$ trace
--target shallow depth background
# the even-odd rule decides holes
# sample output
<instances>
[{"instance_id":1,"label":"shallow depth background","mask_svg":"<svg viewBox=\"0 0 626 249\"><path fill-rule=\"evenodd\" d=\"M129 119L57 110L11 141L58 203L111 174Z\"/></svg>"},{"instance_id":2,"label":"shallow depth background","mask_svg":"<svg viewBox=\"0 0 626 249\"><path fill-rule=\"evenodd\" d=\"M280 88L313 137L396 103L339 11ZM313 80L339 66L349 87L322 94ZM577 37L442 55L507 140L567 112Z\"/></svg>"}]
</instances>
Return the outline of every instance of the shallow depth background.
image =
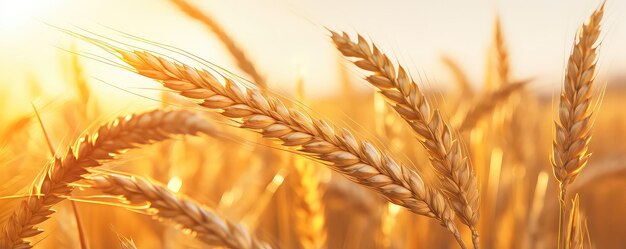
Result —
<instances>
[{"instance_id":1,"label":"shallow depth background","mask_svg":"<svg viewBox=\"0 0 626 249\"><path fill-rule=\"evenodd\" d=\"M407 68L452 123L462 116L462 112L491 90L486 87L494 71L488 61L492 54L494 22L499 15L509 54L512 80L532 79L523 92L513 96L506 105L485 118L463 136L480 180L483 197L481 232L484 248L553 248L558 212L555 181L552 176L549 159L556 97L562 83L563 72L576 30L600 2L587 0L469 1L378 1L213 0L191 2L216 19L243 49L277 93L295 97L298 81L304 86L304 100L315 112L354 129L379 143L403 160L429 174L428 159L401 120L380 117L386 111L362 77L364 73L353 66L336 51L324 27L363 35ZM183 49L237 73L241 71L219 40L200 23L187 16L167 0L111 0L107 1L51 0L0 0L0 133L9 137L0 145L0 171L19 173L1 175L0 180L14 179L0 191L2 197L24 192L50 156L36 119L15 133L8 124L25 116L32 118L31 102L38 108L57 151L63 151L85 130L115 116L162 106L164 101L160 88L152 81L92 59L81 57L78 62L91 93L87 115L76 113L78 94L74 82L78 75L72 67L72 52L90 53L115 59L92 45L59 31L56 27L84 33L93 32L118 41L126 41L122 32ZM290 188L288 170L297 159L292 155L256 146L257 136L229 128L223 129L232 139L225 141L213 138L183 139L132 152L109 168L147 176L165 184L175 179L182 179L182 192L212 207L233 220L240 220L263 238L288 248L299 248L291 202L299 197ZM598 109L591 147L592 161L573 187L581 196L581 204L595 248L626 248L625 186L626 118L623 110L626 93L626 16L626 1L608 1L603 29L596 98L605 97ZM456 248L451 238L434 222L388 205L378 196L324 169L318 175L324 205L328 248ZM78 202L91 248L107 248L116 241L116 232L135 239L139 248L196 248L202 246L179 230L123 208ZM59 212L46 224L40 248L77 248L72 212L66 203L58 206ZM453 58L465 72L476 93L474 97L460 95L453 75L441 61L443 55ZM0 198L0 204L9 207L17 202ZM381 123L386 123L393 132L382 132ZM274 159L270 165L264 164L267 155ZM226 127L223 120L217 120L216 125Z\"/></svg>"}]
</instances>

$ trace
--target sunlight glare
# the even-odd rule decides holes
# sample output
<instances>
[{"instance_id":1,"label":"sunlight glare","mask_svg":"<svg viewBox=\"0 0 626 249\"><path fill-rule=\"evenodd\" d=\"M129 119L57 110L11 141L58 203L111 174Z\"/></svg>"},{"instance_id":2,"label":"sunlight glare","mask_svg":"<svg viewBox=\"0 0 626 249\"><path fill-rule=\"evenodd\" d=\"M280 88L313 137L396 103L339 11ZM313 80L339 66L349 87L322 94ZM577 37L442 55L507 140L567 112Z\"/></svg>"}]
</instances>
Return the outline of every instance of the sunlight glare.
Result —
<instances>
[{"instance_id":1,"label":"sunlight glare","mask_svg":"<svg viewBox=\"0 0 626 249\"><path fill-rule=\"evenodd\" d=\"M181 188L183 183L181 178L177 176L173 177L172 177L168 183L167 186L168 189L174 192L178 192Z\"/></svg>"},{"instance_id":2,"label":"sunlight glare","mask_svg":"<svg viewBox=\"0 0 626 249\"><path fill-rule=\"evenodd\" d=\"M6 30L18 28L23 25L26 21L33 20L37 20L37 17L40 11L45 9L51 5L52 0L26 0L22 1L16 0L0 0L0 30Z\"/></svg>"}]
</instances>

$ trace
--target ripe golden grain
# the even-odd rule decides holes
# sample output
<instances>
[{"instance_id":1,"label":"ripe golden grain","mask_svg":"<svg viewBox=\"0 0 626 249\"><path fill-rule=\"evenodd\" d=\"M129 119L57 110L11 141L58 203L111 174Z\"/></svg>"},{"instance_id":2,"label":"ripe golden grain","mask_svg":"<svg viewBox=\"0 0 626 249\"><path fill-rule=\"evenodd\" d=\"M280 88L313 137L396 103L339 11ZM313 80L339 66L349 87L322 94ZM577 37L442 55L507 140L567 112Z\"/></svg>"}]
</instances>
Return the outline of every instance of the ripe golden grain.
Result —
<instances>
[{"instance_id":1,"label":"ripe golden grain","mask_svg":"<svg viewBox=\"0 0 626 249\"><path fill-rule=\"evenodd\" d=\"M186 197L174 193L166 187L137 176L125 176L117 174L109 174L89 178L91 187L100 190L109 195L120 196L128 202L132 204L138 204L149 203L149 208L155 212L154 215L160 218L171 220L194 232L195 236L209 245L216 246L224 246L235 249L271 249L270 245L259 240L249 233L246 228L239 224L233 223L224 219L210 209Z\"/></svg>"},{"instance_id":2,"label":"ripe golden grain","mask_svg":"<svg viewBox=\"0 0 626 249\"><path fill-rule=\"evenodd\" d=\"M119 117L108 123L99 127L93 135L85 135L62 157L56 157L47 165L45 173L39 183L33 188L30 196L26 198L12 214L0 233L0 248L31 248L30 242L24 240L44 231L35 227L49 218L55 212L50 207L67 198L74 189L70 184L82 179L84 175L88 173L89 168L99 166L104 162L111 159L129 149L167 139L174 135L187 134L212 133L212 125L198 114L184 110L176 111L166 111L157 110L148 112Z\"/></svg>"},{"instance_id":3,"label":"ripe golden grain","mask_svg":"<svg viewBox=\"0 0 626 249\"><path fill-rule=\"evenodd\" d=\"M414 213L434 218L450 231L461 246L465 248L457 228L453 221L454 212L441 192L425 184L420 174L398 163L389 155L384 153L367 140L360 139L347 129L339 129L323 120L314 118L299 110L289 108L276 98L266 95L255 89L243 88L229 78L223 78L224 85L213 75L205 70L201 70L141 51L132 52L113 48L125 62L137 70L137 73L162 82L165 87L178 91L184 96L204 101L199 105L210 109L222 110L222 115L241 122L241 127L259 132L266 138L282 141L283 146L294 147L305 155L328 163L329 167L356 182L379 192L391 202L406 207Z\"/></svg>"},{"instance_id":4,"label":"ripe golden grain","mask_svg":"<svg viewBox=\"0 0 626 249\"><path fill-rule=\"evenodd\" d=\"M479 217L479 209L480 197L477 186L477 179L473 172L470 161L465 155L461 147L461 143L443 119L438 110L431 111L430 104L417 85L410 77L402 66L399 66L397 71L389 58L374 45L370 45L362 36L358 35L358 42L353 42L346 33L341 34L331 31L333 41L341 53L347 57L356 58L354 64L360 68L373 73L365 78L369 83L378 88L380 93L386 97L396 110L407 122L413 129L419 140L430 156L432 166L438 175L444 193L449 199L460 220L472 230L473 235L474 247L478 249L478 232L476 227Z\"/></svg>"}]
</instances>

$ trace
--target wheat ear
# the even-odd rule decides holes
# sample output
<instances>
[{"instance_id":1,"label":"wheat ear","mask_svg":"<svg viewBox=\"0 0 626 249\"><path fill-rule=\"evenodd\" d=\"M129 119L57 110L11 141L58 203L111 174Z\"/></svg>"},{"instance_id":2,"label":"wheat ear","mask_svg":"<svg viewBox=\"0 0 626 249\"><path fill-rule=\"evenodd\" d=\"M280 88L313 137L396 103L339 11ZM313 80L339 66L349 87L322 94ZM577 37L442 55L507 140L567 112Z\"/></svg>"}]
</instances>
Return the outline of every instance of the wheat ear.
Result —
<instances>
[{"instance_id":1,"label":"wheat ear","mask_svg":"<svg viewBox=\"0 0 626 249\"><path fill-rule=\"evenodd\" d=\"M501 19L498 15L495 20L494 35L494 46L496 59L497 63L496 67L498 75L499 85L500 87L506 84L509 84L510 72L510 66L508 50L502 29Z\"/></svg>"},{"instance_id":2,"label":"wheat ear","mask_svg":"<svg viewBox=\"0 0 626 249\"><path fill-rule=\"evenodd\" d=\"M125 150L167 139L172 135L185 134L212 133L212 124L198 114L188 111L168 111L156 110L149 112L120 117L107 124L100 126L96 133L84 136L62 157L55 157L47 166L46 172L42 177L39 184L34 187L30 196L20 204L4 226L0 235L0 248L31 248L31 244L23 239L39 234L44 231L34 227L48 219L54 212L51 207L69 196L74 188L70 184L83 178L88 172L88 168L100 166L102 161L110 160Z\"/></svg>"},{"instance_id":3,"label":"wheat ear","mask_svg":"<svg viewBox=\"0 0 626 249\"><path fill-rule=\"evenodd\" d=\"M265 79L257 70L253 63L249 59L244 52L226 32L218 22L208 15L202 12L202 11L185 0L170 0L176 5L185 13L189 16L197 20L207 26L218 38L228 50L237 62L238 67L252 78L253 82L263 89L267 86Z\"/></svg>"},{"instance_id":4,"label":"wheat ear","mask_svg":"<svg viewBox=\"0 0 626 249\"><path fill-rule=\"evenodd\" d=\"M555 124L556 133L553 145L553 154L552 161L554 173L561 185L562 191L576 178L589 159L588 144L591 136L592 120L591 99L593 92L593 83L595 78L596 70L598 40L600 35L600 24L604 10L604 3L591 15L587 24L583 25L576 38L574 47L568 61L559 105L559 117Z\"/></svg>"},{"instance_id":5,"label":"wheat ear","mask_svg":"<svg viewBox=\"0 0 626 249\"><path fill-rule=\"evenodd\" d=\"M591 154L588 151L588 144L591 138L592 120L591 99L593 92L593 83L596 75L597 49L599 45L599 38L601 31L601 22L604 11L604 2L594 11L587 22L577 34L572 51L568 60L560 100L558 112L559 116L555 123L555 136L553 144L552 165L554 174L560 186L559 202L560 206L558 248L561 248L561 244L564 240L563 235L563 223L565 219L566 207L565 198L568 185L573 182L580 172L586 165Z\"/></svg>"},{"instance_id":6,"label":"wheat ear","mask_svg":"<svg viewBox=\"0 0 626 249\"><path fill-rule=\"evenodd\" d=\"M171 220L194 232L197 238L210 245L217 246L224 246L235 249L253 249L271 248L270 245L257 239L253 236L241 225L233 223L222 218L212 210L197 203L189 198L173 193L164 186L136 176L126 176L115 174L110 174L106 175L89 177L91 187L110 195L120 196L128 202L132 204L138 204L149 203L149 207L157 217L165 219Z\"/></svg>"},{"instance_id":7,"label":"wheat ear","mask_svg":"<svg viewBox=\"0 0 626 249\"><path fill-rule=\"evenodd\" d=\"M474 127L479 120L483 117L487 116L495 110L498 105L506 100L512 95L517 92L522 90L527 85L528 81L520 81L522 82L509 83L502 85L498 89L479 99L466 113L464 118L459 126L458 125L460 131L466 131Z\"/></svg>"},{"instance_id":8,"label":"wheat ear","mask_svg":"<svg viewBox=\"0 0 626 249\"><path fill-rule=\"evenodd\" d=\"M323 248L325 244L326 240L325 218L324 213L324 206L322 202L322 193L320 183L320 174L319 169L313 163L302 158L293 158L294 170L292 170L288 178L296 196L292 204L295 217L295 231L298 237L298 241L301 246L306 249L313 248Z\"/></svg>"},{"instance_id":9,"label":"wheat ear","mask_svg":"<svg viewBox=\"0 0 626 249\"><path fill-rule=\"evenodd\" d=\"M399 164L387 154L383 153L368 141L360 139L345 129L338 129L323 120L314 118L298 110L286 106L277 98L268 96L255 89L243 88L228 78L223 78L224 84L207 71L197 69L156 56L148 52L137 51L131 52L118 49L114 49L122 58L140 74L162 82L165 87L178 91L184 96L204 101L199 105L216 110L222 110L222 115L241 122L241 127L259 132L266 138L282 141L284 146L296 148L304 155L327 163L330 168L342 174L353 181L376 190L392 202L405 207L415 213L436 219L453 234L461 246L464 247L457 228L453 221L454 213L449 207L445 197L438 191L425 185L421 175L417 172Z\"/></svg>"},{"instance_id":10,"label":"wheat ear","mask_svg":"<svg viewBox=\"0 0 626 249\"><path fill-rule=\"evenodd\" d=\"M369 83L378 88L380 93L385 96L395 109L409 124L415 132L420 142L428 152L432 164L438 176L444 192L453 204L454 209L462 222L470 227L473 234L474 248L478 247L478 235L476 227L479 217L479 194L477 186L477 181L470 164L470 160L465 156L459 141L444 121L438 110L432 111L427 100L415 82L411 79L402 66L396 71L389 58L374 45L370 45L362 36L358 35L358 43L353 42L346 33L341 34L331 31L333 40L338 49L344 56L355 58L354 64L360 68L373 73L365 78Z\"/></svg>"}]
</instances>

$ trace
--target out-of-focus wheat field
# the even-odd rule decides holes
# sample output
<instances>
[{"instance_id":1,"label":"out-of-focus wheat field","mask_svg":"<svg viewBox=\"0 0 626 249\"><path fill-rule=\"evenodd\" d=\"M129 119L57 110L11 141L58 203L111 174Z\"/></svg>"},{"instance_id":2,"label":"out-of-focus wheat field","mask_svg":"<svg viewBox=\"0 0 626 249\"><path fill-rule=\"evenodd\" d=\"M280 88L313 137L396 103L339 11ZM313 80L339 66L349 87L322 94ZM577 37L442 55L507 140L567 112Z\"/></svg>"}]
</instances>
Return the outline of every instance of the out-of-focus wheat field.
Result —
<instances>
[{"instance_id":1,"label":"out-of-focus wheat field","mask_svg":"<svg viewBox=\"0 0 626 249\"><path fill-rule=\"evenodd\" d=\"M94 39L139 50L148 48L180 60L197 56L196 66L220 67L266 93L371 141L410 171L419 171L427 185L440 189L428 152L413 134L413 130L364 77L370 76L335 49L329 30L347 32L355 40L358 33L391 58L391 64L404 66L428 100L431 109L440 112L470 164L478 182L480 217L476 225L481 248L556 248L559 225L559 185L554 175L551 159L559 102L567 64L577 31L601 1L294 1L266 1L134 0L130 1L0 0L0 227L1 237L21 203L37 193L54 157L62 157L84 134L94 134L99 126L119 116L159 109L194 111L210 124L211 135L181 136L131 150L90 170L86 177L113 174L142 177L176 194L193 200L276 248L459 248L452 235L436 221L388 202L383 196L326 167L327 161L308 158L250 131L236 128L239 124L206 109L138 74ZM626 248L626 116L624 112L626 93L626 32L626 3L615 0L606 2L592 100L592 124L588 163L568 188L566 219L570 217L571 202L577 193L584 245L569 248ZM124 243L126 237L138 248L222 248L197 238L201 232L180 225L190 218L164 219L147 203L130 203L92 188L90 180L80 179L67 184L76 188L51 209L50 219L33 224L44 232L28 238L34 248L135 248ZM462 222L455 220L464 241L471 247L472 234ZM242 56L252 64L242 66ZM251 75L250 66L258 73Z\"/></svg>"}]
</instances>

